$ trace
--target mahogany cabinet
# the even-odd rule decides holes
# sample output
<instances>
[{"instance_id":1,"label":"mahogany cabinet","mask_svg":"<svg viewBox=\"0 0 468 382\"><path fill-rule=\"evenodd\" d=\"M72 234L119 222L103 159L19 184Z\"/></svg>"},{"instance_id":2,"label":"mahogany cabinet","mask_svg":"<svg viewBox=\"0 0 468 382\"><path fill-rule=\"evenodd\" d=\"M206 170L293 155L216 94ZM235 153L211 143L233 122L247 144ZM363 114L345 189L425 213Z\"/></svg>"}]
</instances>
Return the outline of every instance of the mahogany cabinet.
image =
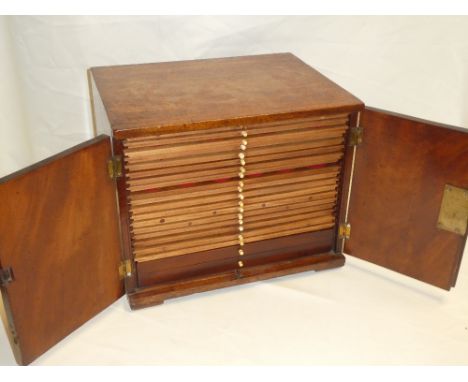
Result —
<instances>
[{"instance_id":1,"label":"mahogany cabinet","mask_svg":"<svg viewBox=\"0 0 468 382\"><path fill-rule=\"evenodd\" d=\"M466 238L468 210L468 134L464 130L367 108L361 101L289 53L257 56L93 68L88 71L96 138L0 180L0 270L5 323L18 363L28 364L126 292L132 309L163 303L165 299L303 271L339 267L345 263L344 252L447 290L454 286Z\"/></svg>"}]
</instances>

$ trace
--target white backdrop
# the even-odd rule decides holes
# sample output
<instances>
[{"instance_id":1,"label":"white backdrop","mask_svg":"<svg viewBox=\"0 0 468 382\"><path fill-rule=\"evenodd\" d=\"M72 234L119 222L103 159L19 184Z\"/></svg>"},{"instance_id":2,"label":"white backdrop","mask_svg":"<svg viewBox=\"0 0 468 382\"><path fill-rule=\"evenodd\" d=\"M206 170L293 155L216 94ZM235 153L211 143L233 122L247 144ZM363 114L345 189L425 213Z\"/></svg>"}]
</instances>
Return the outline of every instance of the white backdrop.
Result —
<instances>
[{"instance_id":1,"label":"white backdrop","mask_svg":"<svg viewBox=\"0 0 468 382\"><path fill-rule=\"evenodd\" d=\"M86 74L86 69L92 66L176 60L290 51L359 97L368 105L449 124L468 127L468 17L234 17L196 16L141 17L103 16L5 17L0 18L0 74L2 82L0 89L0 176L74 145L90 137L92 133Z\"/></svg>"},{"instance_id":2,"label":"white backdrop","mask_svg":"<svg viewBox=\"0 0 468 382\"><path fill-rule=\"evenodd\" d=\"M79 143L92 135L86 75L86 69L92 66L164 61L290 51L359 97L368 105L458 126L468 126L468 17L80 17L67 17L0 17L0 176ZM130 313L125 300L119 301L38 360L36 364L88 364L92 363L169 364L217 363L234 364L323 363L433 363L468 364L468 260L466 252L457 287L448 293L355 259L349 259L345 268L313 275L309 273L172 301L159 307ZM14 363L4 332L0 329L0 364Z\"/></svg>"}]
</instances>

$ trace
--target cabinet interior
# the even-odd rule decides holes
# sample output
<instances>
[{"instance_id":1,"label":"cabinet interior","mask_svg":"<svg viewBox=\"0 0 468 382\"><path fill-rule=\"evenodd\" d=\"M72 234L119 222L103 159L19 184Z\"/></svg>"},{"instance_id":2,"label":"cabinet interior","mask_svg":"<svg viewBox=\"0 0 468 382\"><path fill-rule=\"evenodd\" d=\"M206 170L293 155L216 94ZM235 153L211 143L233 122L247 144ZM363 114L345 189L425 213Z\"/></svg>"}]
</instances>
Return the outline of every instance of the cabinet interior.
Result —
<instances>
[{"instance_id":1,"label":"cabinet interior","mask_svg":"<svg viewBox=\"0 0 468 382\"><path fill-rule=\"evenodd\" d=\"M247 246L242 260L247 261L262 250L250 251L248 244L295 235L334 229L336 220L338 191L341 177L346 135L349 124L349 114L333 114L300 119L172 133L125 139L123 143L126 188L130 220L131 244L134 259L140 267L148 267L148 262L157 262L162 267L172 258L195 256L197 264L204 261L204 255L216 250L221 258L223 249L230 248L231 265L235 268L238 257L235 250L240 232L238 223L239 209L243 208L243 237ZM243 141L242 131L246 131L245 172L243 179L239 177L239 146ZM239 207L238 190L239 181L243 181L243 206ZM278 241L278 252L292 245L290 240L282 246ZM194 263L186 260L188 277ZM185 274L179 268L178 278ZM177 267L184 267L183 260Z\"/></svg>"}]
</instances>

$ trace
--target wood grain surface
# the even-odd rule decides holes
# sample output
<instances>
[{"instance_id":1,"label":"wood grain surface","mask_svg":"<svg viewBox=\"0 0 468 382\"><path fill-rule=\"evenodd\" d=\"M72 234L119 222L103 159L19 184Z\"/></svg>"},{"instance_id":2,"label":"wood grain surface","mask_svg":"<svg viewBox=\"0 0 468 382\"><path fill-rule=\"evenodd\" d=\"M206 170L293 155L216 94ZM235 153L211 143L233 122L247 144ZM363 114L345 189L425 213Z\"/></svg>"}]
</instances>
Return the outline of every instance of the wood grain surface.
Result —
<instances>
[{"instance_id":1,"label":"wood grain surface","mask_svg":"<svg viewBox=\"0 0 468 382\"><path fill-rule=\"evenodd\" d=\"M197 253L234 245L238 240L238 198L239 146L242 140L241 126L186 132L171 133L123 140L127 190L131 215L132 249L134 256L139 262ZM337 187L344 148L344 141L348 126L348 114L338 114L245 126L248 137L248 147L245 158L247 163L243 189L244 203L244 237L246 243L331 228L335 223ZM191 160L190 164L181 165L180 160Z\"/></svg>"},{"instance_id":2,"label":"wood grain surface","mask_svg":"<svg viewBox=\"0 0 468 382\"><path fill-rule=\"evenodd\" d=\"M445 126L367 108L361 118L361 124L364 128L364 140L357 153L350 208L351 238L345 245L346 252L352 255L445 289L449 289L454 286L466 237L437 228L437 222L445 184L468 189L468 133Z\"/></svg>"},{"instance_id":3,"label":"wood grain surface","mask_svg":"<svg viewBox=\"0 0 468 382\"><path fill-rule=\"evenodd\" d=\"M16 330L20 353L17 360L21 365L29 363L120 297L123 293L123 283L119 280L118 269L120 258L120 243L114 182L108 177L106 163L111 154L109 137L101 136L0 180L0 262L3 267L12 267L14 281L2 289L9 302L9 308Z\"/></svg>"},{"instance_id":4,"label":"wood grain surface","mask_svg":"<svg viewBox=\"0 0 468 382\"><path fill-rule=\"evenodd\" d=\"M363 107L362 102L290 53L160 63L99 67L91 68L90 71L100 95L116 138L134 137L173 131L186 131L233 125L306 117L314 115L354 111Z\"/></svg>"},{"instance_id":5,"label":"wood grain surface","mask_svg":"<svg viewBox=\"0 0 468 382\"><path fill-rule=\"evenodd\" d=\"M184 256L170 257L157 260L140 262L136 262L139 280L139 287L148 287L170 281L183 280L193 277L200 277L233 270L237 268L237 262L239 258L237 245L212 250L188 254ZM326 253L332 251L334 234L333 229L309 232L245 244L246 255L242 257L246 267L293 259L302 256L306 253L310 254L317 253Z\"/></svg>"},{"instance_id":6,"label":"wood grain surface","mask_svg":"<svg viewBox=\"0 0 468 382\"><path fill-rule=\"evenodd\" d=\"M305 252L301 257L280 261L271 262L261 265L256 265L232 271L218 273L205 276L200 276L180 281L170 282L154 285L150 287L140 289L129 295L129 301L132 309L138 309L163 303L164 300L226 287L243 284L256 281L268 279L285 275L314 270L316 271L321 270L339 267L344 265L344 256L340 254L328 253L315 253L313 254Z\"/></svg>"}]
</instances>

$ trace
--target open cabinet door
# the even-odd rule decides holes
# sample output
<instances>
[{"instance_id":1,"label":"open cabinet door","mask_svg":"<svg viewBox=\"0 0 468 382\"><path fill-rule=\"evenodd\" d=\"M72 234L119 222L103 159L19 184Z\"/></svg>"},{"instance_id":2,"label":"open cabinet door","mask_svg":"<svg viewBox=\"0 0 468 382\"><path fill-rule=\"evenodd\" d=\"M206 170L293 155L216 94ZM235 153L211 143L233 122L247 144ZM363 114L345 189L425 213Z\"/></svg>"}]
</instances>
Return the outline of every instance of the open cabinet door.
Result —
<instances>
[{"instance_id":1,"label":"open cabinet door","mask_svg":"<svg viewBox=\"0 0 468 382\"><path fill-rule=\"evenodd\" d=\"M18 364L28 364L117 299L123 294L123 285L118 274L120 259L120 240L114 182L108 177L107 162L111 155L110 139L106 136L101 136L0 180L0 263L2 279L2 297L5 316L5 324Z\"/></svg>"},{"instance_id":2,"label":"open cabinet door","mask_svg":"<svg viewBox=\"0 0 468 382\"><path fill-rule=\"evenodd\" d=\"M357 147L352 190L348 219L351 226L351 235L345 246L346 253L445 289L450 289L455 283L465 243L468 212L468 131L367 108L362 114L360 124L364 129L363 143Z\"/></svg>"}]
</instances>

